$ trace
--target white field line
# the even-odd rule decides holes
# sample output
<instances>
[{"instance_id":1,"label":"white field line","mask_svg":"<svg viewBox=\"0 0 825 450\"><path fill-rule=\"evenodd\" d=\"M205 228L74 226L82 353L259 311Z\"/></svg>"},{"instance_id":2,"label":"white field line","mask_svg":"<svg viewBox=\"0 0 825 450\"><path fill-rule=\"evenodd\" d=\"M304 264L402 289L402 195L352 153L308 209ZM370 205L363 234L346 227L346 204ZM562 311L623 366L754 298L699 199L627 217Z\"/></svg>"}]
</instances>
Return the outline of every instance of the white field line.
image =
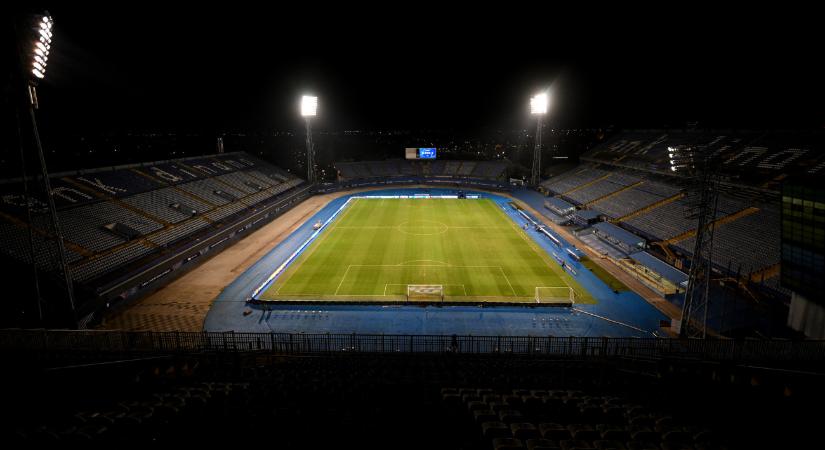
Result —
<instances>
[{"instance_id":1,"label":"white field line","mask_svg":"<svg viewBox=\"0 0 825 450\"><path fill-rule=\"evenodd\" d=\"M341 222L350 211L357 200L350 199L343 205L345 208L338 218L338 220L333 223L328 232L324 233L316 244L305 257L307 260L316 251L332 232ZM280 291L288 282L297 270L294 270L289 273L287 277L280 285L274 295L279 295ZM352 200L352 205L347 204ZM273 275L279 272L277 270ZM324 231L322 229L318 231Z\"/></svg>"},{"instance_id":2,"label":"white field line","mask_svg":"<svg viewBox=\"0 0 825 450\"><path fill-rule=\"evenodd\" d=\"M499 269L507 282L512 292L514 297L517 297L517 295L509 279L503 269L499 265Z\"/></svg>"},{"instance_id":3,"label":"white field line","mask_svg":"<svg viewBox=\"0 0 825 450\"><path fill-rule=\"evenodd\" d=\"M395 295L391 295L387 294L387 288L391 286L409 286L409 283L384 283L384 293L380 295L376 294L362 294L366 296L381 297L395 297ZM464 291L464 297L470 297L467 294L467 286L462 283L447 283L442 286L461 286L461 290ZM332 294L333 296L340 297L352 297L362 295L360 294ZM313 295L311 294L305 294L308 295Z\"/></svg>"},{"instance_id":4,"label":"white field line","mask_svg":"<svg viewBox=\"0 0 825 450\"><path fill-rule=\"evenodd\" d=\"M498 269L505 278L513 294L512 297L519 298L524 297L517 295L509 279L501 266L493 265L454 265L433 260L414 260L408 262L423 261L437 262L442 264L408 264L404 262L397 264L353 264L348 266L333 296L353 296L338 293L352 267L440 267L465 268L483 268ZM352 208L350 204L342 213L306 256L306 258L311 257L314 252L335 229L386 229L397 228L397 226L341 226L340 224ZM509 225L545 263L554 272L558 272L559 268L552 261L548 262L550 257L535 245L507 215L505 211L501 211ZM450 226L444 225L448 228L465 229L507 229L507 226ZM279 296L281 288L286 285L291 277L296 271L292 271L274 294ZM471 297L488 298L511 298L507 296L476 295ZM371 198L375 199L375 197L363 197L355 196L350 199L355 203L358 199ZM383 295L373 294L362 294L366 296L385 296L388 283L385 287ZM464 284L452 284L462 286L466 297L470 297ZM558 277L566 285L558 287L571 287L565 282L563 277ZM312 296L316 295L331 296L327 294L308 294L305 296ZM289 294L293 296L302 296L297 294Z\"/></svg>"},{"instance_id":5,"label":"white field line","mask_svg":"<svg viewBox=\"0 0 825 450\"><path fill-rule=\"evenodd\" d=\"M376 225L366 225L362 226L339 226L335 229L390 229L398 228L400 225L388 225L384 226ZM500 226L453 226L442 224L448 229L507 229L510 227Z\"/></svg>"},{"instance_id":6,"label":"white field line","mask_svg":"<svg viewBox=\"0 0 825 450\"><path fill-rule=\"evenodd\" d=\"M516 232L527 244L545 263L553 272L560 273L563 275L568 276L566 272L554 262L549 257L546 252L536 247L535 243L531 241L529 237L524 234L522 229L516 226L509 217L506 217L512 227ZM568 288L572 288L565 281L563 276L559 276L559 278ZM500 212L506 216L506 212Z\"/></svg>"},{"instance_id":7,"label":"white field line","mask_svg":"<svg viewBox=\"0 0 825 450\"><path fill-rule=\"evenodd\" d=\"M340 281L338 286L337 286L336 290L333 295L337 295L339 290L345 279L348 273L352 266L353 265L349 265L346 270Z\"/></svg>"},{"instance_id":8,"label":"white field line","mask_svg":"<svg viewBox=\"0 0 825 450\"><path fill-rule=\"evenodd\" d=\"M539 289L568 289L567 293L569 297L569 291L573 291L575 297L575 290L568 286L538 286L534 289L538 290ZM536 303L541 303L537 297L536 299Z\"/></svg>"}]
</instances>

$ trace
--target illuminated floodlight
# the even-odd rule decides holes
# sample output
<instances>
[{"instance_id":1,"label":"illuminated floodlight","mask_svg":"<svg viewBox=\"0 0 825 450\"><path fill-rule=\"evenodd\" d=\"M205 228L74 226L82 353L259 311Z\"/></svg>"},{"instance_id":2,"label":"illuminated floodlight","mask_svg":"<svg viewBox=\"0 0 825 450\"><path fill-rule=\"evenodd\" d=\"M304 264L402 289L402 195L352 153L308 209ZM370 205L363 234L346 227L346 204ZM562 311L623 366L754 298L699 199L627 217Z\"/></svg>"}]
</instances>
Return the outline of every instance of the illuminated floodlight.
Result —
<instances>
[{"instance_id":1,"label":"illuminated floodlight","mask_svg":"<svg viewBox=\"0 0 825 450\"><path fill-rule=\"evenodd\" d=\"M693 149L679 146L675 147L668 146L668 155L670 166L670 170L673 172L684 172L692 170L694 167L694 153Z\"/></svg>"},{"instance_id":2,"label":"illuminated floodlight","mask_svg":"<svg viewBox=\"0 0 825 450\"><path fill-rule=\"evenodd\" d=\"M311 118L317 115L317 110L318 100L317 96L303 95L301 101L301 115L305 118L306 126L307 166L307 181L314 183L317 179L316 174L315 151L312 139Z\"/></svg>"},{"instance_id":3,"label":"illuminated floodlight","mask_svg":"<svg viewBox=\"0 0 825 450\"><path fill-rule=\"evenodd\" d=\"M317 96L313 96L303 95L301 103L301 116L307 117L316 116L318 100Z\"/></svg>"},{"instance_id":4,"label":"illuminated floodlight","mask_svg":"<svg viewBox=\"0 0 825 450\"><path fill-rule=\"evenodd\" d=\"M39 22L34 25L33 32L34 32L32 50L30 54L31 58L30 63L30 71L36 80L40 80L44 79L46 74L51 41L53 37L52 29L54 24L52 18L48 15L44 15Z\"/></svg>"},{"instance_id":5,"label":"illuminated floodlight","mask_svg":"<svg viewBox=\"0 0 825 450\"><path fill-rule=\"evenodd\" d=\"M546 114L548 108L549 100L548 94L543 92L538 94L531 98L530 102L531 110L531 114Z\"/></svg>"},{"instance_id":6,"label":"illuminated floodlight","mask_svg":"<svg viewBox=\"0 0 825 450\"><path fill-rule=\"evenodd\" d=\"M537 127L535 137L535 144L533 154L533 161L531 173L531 183L534 187L540 182L541 168L541 158L542 148L541 144L542 126L542 122L544 117L547 112L549 103L549 96L546 90L533 96L530 100L530 104L531 114L537 117Z\"/></svg>"}]
</instances>

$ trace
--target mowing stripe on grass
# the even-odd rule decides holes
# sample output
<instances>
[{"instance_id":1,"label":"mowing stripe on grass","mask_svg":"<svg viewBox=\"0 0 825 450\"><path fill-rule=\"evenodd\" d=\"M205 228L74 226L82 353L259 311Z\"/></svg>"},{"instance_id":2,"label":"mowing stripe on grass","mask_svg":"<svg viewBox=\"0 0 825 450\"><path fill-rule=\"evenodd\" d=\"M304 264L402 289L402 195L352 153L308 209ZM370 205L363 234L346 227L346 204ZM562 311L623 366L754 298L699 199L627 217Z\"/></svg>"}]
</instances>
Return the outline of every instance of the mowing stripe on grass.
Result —
<instances>
[{"instance_id":1,"label":"mowing stripe on grass","mask_svg":"<svg viewBox=\"0 0 825 450\"><path fill-rule=\"evenodd\" d=\"M535 304L535 286L564 285L573 287L582 303L592 303L593 299L574 280L531 241L509 216L488 199L362 199L347 204L346 209L324 230L323 237L314 241L273 283L258 296L259 300L307 302L313 300L363 298L367 301L380 301L400 296L392 286L416 284L439 284L445 286L445 298L457 301L527 302Z\"/></svg>"}]
</instances>

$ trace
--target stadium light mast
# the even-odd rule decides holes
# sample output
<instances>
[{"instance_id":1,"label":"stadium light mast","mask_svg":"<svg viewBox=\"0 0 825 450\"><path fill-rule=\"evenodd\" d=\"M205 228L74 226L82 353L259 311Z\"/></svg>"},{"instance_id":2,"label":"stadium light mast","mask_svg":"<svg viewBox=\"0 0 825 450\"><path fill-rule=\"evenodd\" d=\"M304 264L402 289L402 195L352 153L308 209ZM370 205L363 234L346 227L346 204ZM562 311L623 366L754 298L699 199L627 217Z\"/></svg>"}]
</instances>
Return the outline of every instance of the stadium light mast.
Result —
<instances>
[{"instance_id":1,"label":"stadium light mast","mask_svg":"<svg viewBox=\"0 0 825 450\"><path fill-rule=\"evenodd\" d=\"M714 230L714 222L718 207L718 162L713 151L708 147L668 146L668 152L671 171L686 176L690 182L687 188L687 219L696 220L695 242L691 259L679 333L680 338L706 338L709 307Z\"/></svg>"},{"instance_id":2,"label":"stadium light mast","mask_svg":"<svg viewBox=\"0 0 825 450\"><path fill-rule=\"evenodd\" d=\"M307 177L307 181L313 184L316 180L315 165L315 151L312 139L311 124L311 119L316 116L317 112L318 99L316 96L304 95L301 102L301 115L305 118L306 124Z\"/></svg>"},{"instance_id":3,"label":"stadium light mast","mask_svg":"<svg viewBox=\"0 0 825 450\"><path fill-rule=\"evenodd\" d=\"M73 325L77 327L77 321L72 278L66 254L65 245L56 209L43 149L37 125L35 110L39 109L36 87L46 78L48 62L53 35L54 22L52 16L46 11L44 14L29 19L28 26L23 29L20 38L18 52L20 56L25 89L34 142L49 210L50 219L58 249L59 257L59 266L65 286ZM27 200L27 208L31 208L31 202ZM38 297L38 310L42 312ZM34 248L32 248L32 256L34 261Z\"/></svg>"},{"instance_id":4,"label":"stadium light mast","mask_svg":"<svg viewBox=\"0 0 825 450\"><path fill-rule=\"evenodd\" d=\"M532 97L530 101L531 114L537 116L537 129L535 139L531 177L531 185L536 186L540 183L541 163L541 141L543 118L546 115L549 103L549 97L547 92L541 92Z\"/></svg>"}]
</instances>

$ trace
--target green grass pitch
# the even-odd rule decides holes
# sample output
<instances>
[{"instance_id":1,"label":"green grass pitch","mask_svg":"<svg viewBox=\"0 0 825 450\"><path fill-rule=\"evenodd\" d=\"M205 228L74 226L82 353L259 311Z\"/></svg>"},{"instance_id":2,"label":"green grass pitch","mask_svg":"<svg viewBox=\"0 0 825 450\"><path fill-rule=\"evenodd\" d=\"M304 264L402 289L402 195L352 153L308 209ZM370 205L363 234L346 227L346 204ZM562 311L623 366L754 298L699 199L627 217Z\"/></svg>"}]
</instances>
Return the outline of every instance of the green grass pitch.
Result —
<instances>
[{"instance_id":1,"label":"green grass pitch","mask_svg":"<svg viewBox=\"0 0 825 450\"><path fill-rule=\"evenodd\" d=\"M358 301L395 302L406 299L408 284L435 284L443 286L445 302L463 302L536 303L536 287L573 287L576 303L594 303L594 299L490 199L397 199L355 198L297 259L257 299L264 301Z\"/></svg>"}]
</instances>

